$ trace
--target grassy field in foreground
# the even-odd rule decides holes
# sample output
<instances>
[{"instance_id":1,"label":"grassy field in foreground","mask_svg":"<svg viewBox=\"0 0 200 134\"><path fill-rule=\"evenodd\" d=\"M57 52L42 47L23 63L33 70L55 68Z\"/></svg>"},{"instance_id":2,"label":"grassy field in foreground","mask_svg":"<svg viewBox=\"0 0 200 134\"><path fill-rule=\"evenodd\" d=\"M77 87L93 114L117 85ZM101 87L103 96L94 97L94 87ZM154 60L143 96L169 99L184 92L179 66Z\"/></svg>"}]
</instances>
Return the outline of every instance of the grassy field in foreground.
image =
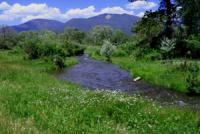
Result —
<instances>
[{"instance_id":1,"label":"grassy field in foreground","mask_svg":"<svg viewBox=\"0 0 200 134\"><path fill-rule=\"evenodd\" d=\"M162 61L155 61L139 60L135 60L134 57L127 57L122 56L120 57L112 57L112 62L117 65L124 69L129 70L133 77L141 77L147 82L156 86L160 86L174 90L181 92L187 92L186 81L186 73L179 68L180 67L180 63L183 63L183 61L179 60L174 60L170 61L173 63L169 63L163 64ZM101 49L98 47L88 47L88 49L86 51L92 58L100 60L105 60L105 58L104 58L97 53ZM200 73L199 76L200 78Z\"/></svg>"},{"instance_id":2,"label":"grassy field in foreground","mask_svg":"<svg viewBox=\"0 0 200 134\"><path fill-rule=\"evenodd\" d=\"M199 114L190 111L185 109L167 108L163 108L154 103L135 96L127 96L122 94L96 91L98 92L86 91L82 90L76 85L61 81L58 80L45 71L52 67L50 64L46 63L41 60L31 61L23 60L23 55L10 51L0 51L0 133L5 134L9 133L20 134L26 133L37 134L41 133L56 134L60 134L65 133L69 134L86 133L117 133L122 134L131 133L129 134L138 133L158 133L162 132L167 134L172 133L200 133L200 129ZM75 59L71 58L66 62L73 63Z\"/></svg>"}]
</instances>

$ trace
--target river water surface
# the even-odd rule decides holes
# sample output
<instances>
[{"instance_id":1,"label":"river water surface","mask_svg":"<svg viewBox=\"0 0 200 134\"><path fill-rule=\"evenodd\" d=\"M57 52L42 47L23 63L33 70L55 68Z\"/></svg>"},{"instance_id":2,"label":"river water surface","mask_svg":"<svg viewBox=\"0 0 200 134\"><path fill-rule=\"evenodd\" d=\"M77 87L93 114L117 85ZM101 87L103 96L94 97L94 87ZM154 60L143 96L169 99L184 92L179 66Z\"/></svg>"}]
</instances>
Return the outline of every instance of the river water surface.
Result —
<instances>
[{"instance_id":1,"label":"river water surface","mask_svg":"<svg viewBox=\"0 0 200 134\"><path fill-rule=\"evenodd\" d=\"M141 80L141 81L134 82L132 77L129 72L121 69L117 66L110 63L108 63L91 59L86 56L79 56L78 58L79 62L80 63L70 68L56 74L56 77L59 79L68 81L74 83L78 84L85 88L95 90L97 89L102 90L116 90L128 93L129 94L136 94L136 93L148 98L155 100L164 105L173 106L179 106L183 107L188 106L193 108L194 109L200 109L200 98L198 97L190 97L184 94L165 89L166 88L152 86Z\"/></svg>"}]
</instances>

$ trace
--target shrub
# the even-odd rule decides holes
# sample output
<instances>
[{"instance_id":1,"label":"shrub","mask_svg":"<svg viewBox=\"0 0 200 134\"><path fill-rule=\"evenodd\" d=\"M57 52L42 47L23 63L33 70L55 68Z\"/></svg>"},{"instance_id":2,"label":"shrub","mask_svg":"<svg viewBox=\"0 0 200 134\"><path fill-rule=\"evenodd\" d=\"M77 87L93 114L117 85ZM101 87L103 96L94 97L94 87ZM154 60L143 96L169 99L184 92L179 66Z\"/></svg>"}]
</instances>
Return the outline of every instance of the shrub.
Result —
<instances>
[{"instance_id":1,"label":"shrub","mask_svg":"<svg viewBox=\"0 0 200 134\"><path fill-rule=\"evenodd\" d=\"M161 60L162 58L162 56L160 52L156 50L151 50L151 51L144 55L144 58L147 60Z\"/></svg>"},{"instance_id":2,"label":"shrub","mask_svg":"<svg viewBox=\"0 0 200 134\"><path fill-rule=\"evenodd\" d=\"M131 56L132 56L136 59L140 59L144 58L146 51L144 48L137 47L133 52L132 50Z\"/></svg>"},{"instance_id":3,"label":"shrub","mask_svg":"<svg viewBox=\"0 0 200 134\"><path fill-rule=\"evenodd\" d=\"M169 58L172 54L172 53L175 48L176 44L176 40L175 39L171 39L165 38L161 41L161 45L160 49L163 54L165 58Z\"/></svg>"},{"instance_id":4,"label":"shrub","mask_svg":"<svg viewBox=\"0 0 200 134\"><path fill-rule=\"evenodd\" d=\"M123 50L129 55L134 51L135 48L136 50L136 42L127 42L123 44L118 47L121 48Z\"/></svg>"},{"instance_id":5,"label":"shrub","mask_svg":"<svg viewBox=\"0 0 200 134\"><path fill-rule=\"evenodd\" d=\"M26 54L27 54L29 59L36 59L40 57L41 55L39 45L39 41L36 39L31 39L26 41L26 45L24 45L24 50Z\"/></svg>"},{"instance_id":6,"label":"shrub","mask_svg":"<svg viewBox=\"0 0 200 134\"><path fill-rule=\"evenodd\" d=\"M121 57L128 56L128 54L123 50L119 48L115 50L113 54L114 57Z\"/></svg>"},{"instance_id":7,"label":"shrub","mask_svg":"<svg viewBox=\"0 0 200 134\"><path fill-rule=\"evenodd\" d=\"M198 78L200 71L200 69L197 63L190 63L187 68L188 74L186 80L187 84L187 88L189 92L189 94L196 95L196 94L200 94L200 82Z\"/></svg>"},{"instance_id":8,"label":"shrub","mask_svg":"<svg viewBox=\"0 0 200 134\"><path fill-rule=\"evenodd\" d=\"M112 37L111 38L111 42L115 45L119 45L124 43L128 41L129 38L123 31L119 30L115 30L113 33Z\"/></svg>"},{"instance_id":9,"label":"shrub","mask_svg":"<svg viewBox=\"0 0 200 134\"><path fill-rule=\"evenodd\" d=\"M106 57L108 59L105 59L109 62L111 62L111 56L113 53L115 48L110 41L105 40L101 49L100 52L101 55Z\"/></svg>"},{"instance_id":10,"label":"shrub","mask_svg":"<svg viewBox=\"0 0 200 134\"><path fill-rule=\"evenodd\" d=\"M41 44L40 47L40 52L42 57L49 56L59 55L64 57L65 55L66 57L66 54L63 49L61 45L57 43L51 42L53 43Z\"/></svg>"},{"instance_id":11,"label":"shrub","mask_svg":"<svg viewBox=\"0 0 200 134\"><path fill-rule=\"evenodd\" d=\"M55 55L53 61L53 62L57 69L63 69L65 66L65 62L64 58L58 55Z\"/></svg>"},{"instance_id":12,"label":"shrub","mask_svg":"<svg viewBox=\"0 0 200 134\"><path fill-rule=\"evenodd\" d=\"M0 49L10 49L14 47L17 43L17 35L15 31L11 28L7 26L4 26L0 27Z\"/></svg>"},{"instance_id":13,"label":"shrub","mask_svg":"<svg viewBox=\"0 0 200 134\"><path fill-rule=\"evenodd\" d=\"M192 35L187 39L185 40L186 44L186 47L187 51L190 51L190 57L196 58L200 58L200 34L196 35Z\"/></svg>"},{"instance_id":14,"label":"shrub","mask_svg":"<svg viewBox=\"0 0 200 134\"><path fill-rule=\"evenodd\" d=\"M80 55L84 54L85 47L80 44L76 42L70 41L68 41L68 43L67 41L63 47L64 47L64 50L68 57L69 56L73 56Z\"/></svg>"}]
</instances>

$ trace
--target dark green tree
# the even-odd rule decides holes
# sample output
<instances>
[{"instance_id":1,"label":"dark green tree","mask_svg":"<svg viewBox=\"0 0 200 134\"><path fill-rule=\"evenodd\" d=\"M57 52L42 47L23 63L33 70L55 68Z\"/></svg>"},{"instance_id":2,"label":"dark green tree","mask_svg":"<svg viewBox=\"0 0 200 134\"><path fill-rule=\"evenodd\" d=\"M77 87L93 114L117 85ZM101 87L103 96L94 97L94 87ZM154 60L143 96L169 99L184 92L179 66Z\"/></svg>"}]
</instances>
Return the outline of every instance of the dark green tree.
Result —
<instances>
[{"instance_id":1,"label":"dark green tree","mask_svg":"<svg viewBox=\"0 0 200 134\"><path fill-rule=\"evenodd\" d=\"M176 13L175 14L176 9L175 2L174 0L160 0L160 5L158 11L155 11L161 14L163 17L164 15L163 20L164 18L163 22L165 23L164 35L169 38L172 38L173 34L173 23ZM138 0L129 0L127 1L132 2L136 1Z\"/></svg>"},{"instance_id":2,"label":"dark green tree","mask_svg":"<svg viewBox=\"0 0 200 134\"><path fill-rule=\"evenodd\" d=\"M180 8L180 14L182 18L180 18L184 21L183 22L186 27L187 34L189 35L194 34L198 34L196 33L200 32L200 1L198 0L177 0L178 3Z\"/></svg>"},{"instance_id":3,"label":"dark green tree","mask_svg":"<svg viewBox=\"0 0 200 134\"><path fill-rule=\"evenodd\" d=\"M10 27L6 26L0 26L0 49L10 49L14 46L15 46L17 41L16 39L17 35L15 31Z\"/></svg>"}]
</instances>

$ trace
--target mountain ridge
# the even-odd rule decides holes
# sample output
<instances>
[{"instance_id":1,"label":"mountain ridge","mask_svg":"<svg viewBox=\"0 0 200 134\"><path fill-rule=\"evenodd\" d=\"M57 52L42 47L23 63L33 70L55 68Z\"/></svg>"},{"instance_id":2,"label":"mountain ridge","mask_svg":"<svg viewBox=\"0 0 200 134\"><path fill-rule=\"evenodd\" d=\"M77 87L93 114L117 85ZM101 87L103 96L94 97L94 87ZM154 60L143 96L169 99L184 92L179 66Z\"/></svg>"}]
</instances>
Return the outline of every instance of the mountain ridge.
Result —
<instances>
[{"instance_id":1,"label":"mountain ridge","mask_svg":"<svg viewBox=\"0 0 200 134\"><path fill-rule=\"evenodd\" d=\"M44 19L37 19L31 20L22 24L13 26L11 27L14 29L18 32L33 30L33 31L38 30L48 30L53 31L59 33L59 32L63 32L65 27L69 27L76 28L85 32L87 32L91 30L94 27L98 25L106 26L110 26L114 29L119 29L123 31L124 33L131 34L131 27L140 20L140 18L136 16L125 14L103 14L95 16L88 18L77 18L71 19L68 21L64 23L56 20Z\"/></svg>"}]
</instances>

